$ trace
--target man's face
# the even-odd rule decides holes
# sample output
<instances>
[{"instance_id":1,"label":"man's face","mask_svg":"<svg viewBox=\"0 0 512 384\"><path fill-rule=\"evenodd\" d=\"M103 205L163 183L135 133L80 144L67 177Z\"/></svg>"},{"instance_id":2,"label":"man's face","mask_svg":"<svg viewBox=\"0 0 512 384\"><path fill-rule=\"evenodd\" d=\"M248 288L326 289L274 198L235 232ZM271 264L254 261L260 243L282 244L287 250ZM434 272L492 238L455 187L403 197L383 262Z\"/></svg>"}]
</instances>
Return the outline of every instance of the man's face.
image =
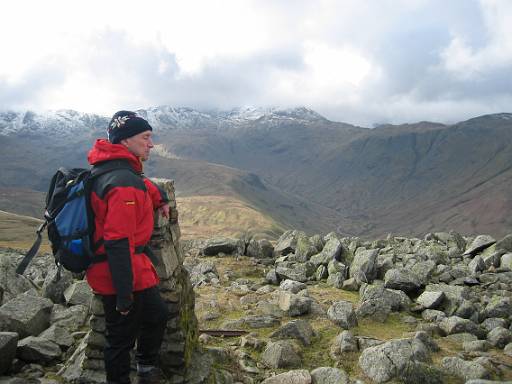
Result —
<instances>
[{"instance_id":1,"label":"man's face","mask_svg":"<svg viewBox=\"0 0 512 384\"><path fill-rule=\"evenodd\" d=\"M148 130L123 140L121 140L121 144L127 147L128 150L143 161L149 160L150 150L154 147L152 139L152 132Z\"/></svg>"}]
</instances>

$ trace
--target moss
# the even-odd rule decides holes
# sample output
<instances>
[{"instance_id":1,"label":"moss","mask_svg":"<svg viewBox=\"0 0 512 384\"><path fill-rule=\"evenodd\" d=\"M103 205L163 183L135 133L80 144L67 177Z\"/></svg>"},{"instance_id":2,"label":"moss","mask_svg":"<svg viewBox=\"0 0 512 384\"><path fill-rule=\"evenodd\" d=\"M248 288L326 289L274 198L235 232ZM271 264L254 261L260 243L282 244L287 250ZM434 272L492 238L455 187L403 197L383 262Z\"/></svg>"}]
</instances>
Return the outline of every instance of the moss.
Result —
<instances>
[{"instance_id":1,"label":"moss","mask_svg":"<svg viewBox=\"0 0 512 384\"><path fill-rule=\"evenodd\" d=\"M404 337L404 334L412 331L414 327L405 323L401 320L403 315L396 313L391 313L384 323L374 321L369 318L360 320L358 326L352 329L353 332L358 335L372 337L381 340L386 340Z\"/></svg>"}]
</instances>

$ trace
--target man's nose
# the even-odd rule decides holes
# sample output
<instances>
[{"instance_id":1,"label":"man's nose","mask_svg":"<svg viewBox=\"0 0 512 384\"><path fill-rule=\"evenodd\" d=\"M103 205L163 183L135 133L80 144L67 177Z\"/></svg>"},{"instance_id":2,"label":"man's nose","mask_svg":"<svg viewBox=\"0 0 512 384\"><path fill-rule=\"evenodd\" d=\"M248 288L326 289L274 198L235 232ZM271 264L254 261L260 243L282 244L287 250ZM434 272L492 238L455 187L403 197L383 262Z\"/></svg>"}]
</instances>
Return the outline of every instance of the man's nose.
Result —
<instances>
[{"instance_id":1,"label":"man's nose","mask_svg":"<svg viewBox=\"0 0 512 384\"><path fill-rule=\"evenodd\" d=\"M148 146L151 148L155 147L154 146L153 140L150 138L149 137Z\"/></svg>"}]
</instances>

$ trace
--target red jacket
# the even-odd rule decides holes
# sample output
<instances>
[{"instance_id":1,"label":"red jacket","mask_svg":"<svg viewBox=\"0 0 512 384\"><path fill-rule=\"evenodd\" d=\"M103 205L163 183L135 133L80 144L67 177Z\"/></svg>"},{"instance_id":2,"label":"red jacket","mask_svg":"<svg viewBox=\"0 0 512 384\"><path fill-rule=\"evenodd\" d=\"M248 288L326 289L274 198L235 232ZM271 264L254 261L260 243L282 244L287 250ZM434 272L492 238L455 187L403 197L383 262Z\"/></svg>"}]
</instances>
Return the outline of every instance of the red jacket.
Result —
<instances>
[{"instance_id":1,"label":"red jacket","mask_svg":"<svg viewBox=\"0 0 512 384\"><path fill-rule=\"evenodd\" d=\"M113 144L103 139L98 139L89 153L88 160L94 168L111 167L115 169L99 176L94 182L91 194L91 205L95 218L94 244L102 244L94 254L99 255L107 254L107 260L91 264L86 274L87 280L94 292L107 295L118 294L118 307L128 308L131 304L132 293L157 285L160 282L152 262L141 247L149 243L153 229L155 209L168 202L166 196L150 181L142 176L142 162L121 144ZM119 305L119 299L125 300Z\"/></svg>"}]
</instances>

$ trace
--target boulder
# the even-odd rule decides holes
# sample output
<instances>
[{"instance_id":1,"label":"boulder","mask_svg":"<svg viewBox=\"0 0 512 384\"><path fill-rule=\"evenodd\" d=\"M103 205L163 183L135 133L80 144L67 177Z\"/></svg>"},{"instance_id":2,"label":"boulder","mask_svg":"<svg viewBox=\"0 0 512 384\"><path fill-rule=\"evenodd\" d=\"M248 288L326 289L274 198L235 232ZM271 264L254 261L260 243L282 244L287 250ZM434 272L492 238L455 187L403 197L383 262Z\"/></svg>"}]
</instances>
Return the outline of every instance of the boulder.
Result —
<instances>
[{"instance_id":1,"label":"boulder","mask_svg":"<svg viewBox=\"0 0 512 384\"><path fill-rule=\"evenodd\" d=\"M381 301L385 302L387 306L389 306L392 311L408 310L411 303L411 301L407 295L403 291L399 290L387 289L381 284L364 284L360 290L360 304L369 301Z\"/></svg>"},{"instance_id":2,"label":"boulder","mask_svg":"<svg viewBox=\"0 0 512 384\"><path fill-rule=\"evenodd\" d=\"M445 318L446 318L446 314L444 312L437 310L433 310L427 309L422 312L422 319L429 322L439 322Z\"/></svg>"},{"instance_id":3,"label":"boulder","mask_svg":"<svg viewBox=\"0 0 512 384\"><path fill-rule=\"evenodd\" d=\"M296 281L288 279L281 281L280 285L280 289L286 291L296 294L302 290L306 289L306 284Z\"/></svg>"},{"instance_id":4,"label":"boulder","mask_svg":"<svg viewBox=\"0 0 512 384\"><path fill-rule=\"evenodd\" d=\"M282 234L278 240L275 247L274 246L274 251L276 255L286 255L295 252L297 241L296 236L298 231L289 230Z\"/></svg>"},{"instance_id":5,"label":"boulder","mask_svg":"<svg viewBox=\"0 0 512 384\"><path fill-rule=\"evenodd\" d=\"M50 270L46 276L42 288L42 296L47 298L58 304L64 304L66 301L64 295L64 293L68 287L72 285L73 281L73 277L72 273L61 267L60 276L59 278L59 271L56 265L50 269Z\"/></svg>"},{"instance_id":6,"label":"boulder","mask_svg":"<svg viewBox=\"0 0 512 384\"><path fill-rule=\"evenodd\" d=\"M512 299L509 297L496 297L498 296L492 298L486 307L485 310L487 317L505 318L504 319L509 317L512 312Z\"/></svg>"},{"instance_id":7,"label":"boulder","mask_svg":"<svg viewBox=\"0 0 512 384\"><path fill-rule=\"evenodd\" d=\"M227 238L221 237L211 239L207 240L202 249L201 253L206 256L215 256L221 253L225 254L229 254L240 255L244 254L245 248L244 242L238 239Z\"/></svg>"},{"instance_id":8,"label":"boulder","mask_svg":"<svg viewBox=\"0 0 512 384\"><path fill-rule=\"evenodd\" d=\"M422 342L416 339L394 339L383 344L367 348L363 351L359 359L359 366L368 377L377 383L382 383L390 380L394 378L400 379L411 370L410 364L415 365L421 362L428 362L430 359L429 352Z\"/></svg>"},{"instance_id":9,"label":"boulder","mask_svg":"<svg viewBox=\"0 0 512 384\"><path fill-rule=\"evenodd\" d=\"M309 346L311 343L311 339L314 334L313 329L307 320L292 320L281 327L270 335L271 338L286 338L297 339L301 341L304 346Z\"/></svg>"},{"instance_id":10,"label":"boulder","mask_svg":"<svg viewBox=\"0 0 512 384\"><path fill-rule=\"evenodd\" d=\"M486 269L486 265L484 260L479 254L472 259L468 265L469 272L474 275L485 270Z\"/></svg>"},{"instance_id":11,"label":"boulder","mask_svg":"<svg viewBox=\"0 0 512 384\"><path fill-rule=\"evenodd\" d=\"M304 234L300 234L297 238L295 253L295 260L302 262L309 260L311 256L317 253L317 249L315 245L311 243L309 238Z\"/></svg>"},{"instance_id":12,"label":"boulder","mask_svg":"<svg viewBox=\"0 0 512 384\"><path fill-rule=\"evenodd\" d=\"M280 291L278 297L279 308L290 316L298 316L306 314L310 312L312 299L307 297L300 296L286 291Z\"/></svg>"},{"instance_id":13,"label":"boulder","mask_svg":"<svg viewBox=\"0 0 512 384\"><path fill-rule=\"evenodd\" d=\"M288 279L297 281L304 282L308 281L310 277L313 277L316 270L313 264L309 262L304 263L297 263L289 266L279 265L276 268L276 273L280 279Z\"/></svg>"},{"instance_id":14,"label":"boulder","mask_svg":"<svg viewBox=\"0 0 512 384\"><path fill-rule=\"evenodd\" d=\"M469 333L475 335L480 334L479 327L475 323L470 320L461 318L457 316L451 316L442 320L439 325L441 329L448 335L459 333Z\"/></svg>"},{"instance_id":15,"label":"boulder","mask_svg":"<svg viewBox=\"0 0 512 384\"><path fill-rule=\"evenodd\" d=\"M349 269L351 278L355 278L359 283L363 282L370 283L373 281L376 276L377 272L377 258L379 251L378 249L373 249L367 250L364 248L357 248L354 258Z\"/></svg>"},{"instance_id":16,"label":"boulder","mask_svg":"<svg viewBox=\"0 0 512 384\"><path fill-rule=\"evenodd\" d=\"M436 292L424 291L416 300L416 302L426 309L434 309L440 306L445 296L444 292Z\"/></svg>"},{"instance_id":17,"label":"boulder","mask_svg":"<svg viewBox=\"0 0 512 384\"><path fill-rule=\"evenodd\" d=\"M82 305L76 305L68 308L60 305L55 305L52 310L50 317L50 321L52 325L58 325L67 328L70 332L76 331L83 326L89 314L89 307ZM101 311L103 310L101 307Z\"/></svg>"},{"instance_id":18,"label":"boulder","mask_svg":"<svg viewBox=\"0 0 512 384\"><path fill-rule=\"evenodd\" d=\"M505 328L500 327L496 327L487 334L487 341L493 346L501 349L505 347L508 343L512 342L512 332Z\"/></svg>"},{"instance_id":19,"label":"boulder","mask_svg":"<svg viewBox=\"0 0 512 384\"><path fill-rule=\"evenodd\" d=\"M318 281L325 279L328 277L328 271L325 265L319 265L315 273L315 279Z\"/></svg>"},{"instance_id":20,"label":"boulder","mask_svg":"<svg viewBox=\"0 0 512 384\"><path fill-rule=\"evenodd\" d=\"M342 243L336 238L330 238L325 244L323 248L321 253L325 258L328 262L332 260L340 261L344 260L343 257L347 252L343 247Z\"/></svg>"},{"instance_id":21,"label":"boulder","mask_svg":"<svg viewBox=\"0 0 512 384\"><path fill-rule=\"evenodd\" d=\"M512 343L510 343L505 346L503 351L505 355L510 356L508 357L512 357Z\"/></svg>"},{"instance_id":22,"label":"boulder","mask_svg":"<svg viewBox=\"0 0 512 384\"><path fill-rule=\"evenodd\" d=\"M508 327L509 322L505 319L499 318L487 318L480 324L483 329L487 332L488 332L497 327L509 328Z\"/></svg>"},{"instance_id":23,"label":"boulder","mask_svg":"<svg viewBox=\"0 0 512 384\"><path fill-rule=\"evenodd\" d=\"M496 243L496 240L490 236L486 235L480 235L476 237L466 249L463 255L473 255Z\"/></svg>"},{"instance_id":24,"label":"boulder","mask_svg":"<svg viewBox=\"0 0 512 384\"><path fill-rule=\"evenodd\" d=\"M327 285L331 286L335 288L341 289L345 280L345 274L340 272L335 272L337 273L329 274L326 281Z\"/></svg>"},{"instance_id":25,"label":"boulder","mask_svg":"<svg viewBox=\"0 0 512 384\"><path fill-rule=\"evenodd\" d=\"M507 235L503 238L498 241L497 240L496 247L497 249L506 251L507 252L512 252L512 234L508 234L510 235Z\"/></svg>"},{"instance_id":26,"label":"boulder","mask_svg":"<svg viewBox=\"0 0 512 384\"><path fill-rule=\"evenodd\" d=\"M77 281L67 288L64 293L64 297L68 305L80 305L89 306L93 296L92 290L86 280L81 280Z\"/></svg>"},{"instance_id":27,"label":"boulder","mask_svg":"<svg viewBox=\"0 0 512 384\"><path fill-rule=\"evenodd\" d=\"M337 301L331 305L327 312L328 318L334 323L344 329L349 329L357 326L357 318L352 303L345 301Z\"/></svg>"},{"instance_id":28,"label":"boulder","mask_svg":"<svg viewBox=\"0 0 512 384\"><path fill-rule=\"evenodd\" d=\"M19 341L17 351L17 357L27 362L43 363L44 364L60 358L61 354L61 350L59 346L51 341L40 337L30 336Z\"/></svg>"},{"instance_id":29,"label":"boulder","mask_svg":"<svg viewBox=\"0 0 512 384\"><path fill-rule=\"evenodd\" d=\"M445 296L442 307L448 315L452 315L461 303L463 299L470 299L470 291L468 287L459 286L444 284L430 284L425 287L425 291L434 292L443 292Z\"/></svg>"},{"instance_id":30,"label":"boulder","mask_svg":"<svg viewBox=\"0 0 512 384\"><path fill-rule=\"evenodd\" d=\"M17 332L22 337L30 335L37 335L49 326L50 319L50 315L53 304L51 300L26 293L17 296L0 307L0 330Z\"/></svg>"},{"instance_id":31,"label":"boulder","mask_svg":"<svg viewBox=\"0 0 512 384\"><path fill-rule=\"evenodd\" d=\"M17 274L15 271L19 262L21 260L18 255L12 254L3 251L0 255L0 305L1 305L34 287L30 280L26 276Z\"/></svg>"},{"instance_id":32,"label":"boulder","mask_svg":"<svg viewBox=\"0 0 512 384\"><path fill-rule=\"evenodd\" d=\"M17 346L18 338L18 334L14 332L0 332L0 376L7 372L10 369L12 362L16 355Z\"/></svg>"},{"instance_id":33,"label":"boulder","mask_svg":"<svg viewBox=\"0 0 512 384\"><path fill-rule=\"evenodd\" d=\"M279 368L296 367L301 365L301 359L299 355L296 350L296 348L292 342L288 340L282 340L274 342L269 342L267 346L261 356L261 360L264 365L270 368Z\"/></svg>"},{"instance_id":34,"label":"boulder","mask_svg":"<svg viewBox=\"0 0 512 384\"><path fill-rule=\"evenodd\" d=\"M500 259L500 265L499 263L500 268L505 269L512 270L512 253L505 253L507 254L503 254Z\"/></svg>"},{"instance_id":35,"label":"boulder","mask_svg":"<svg viewBox=\"0 0 512 384\"><path fill-rule=\"evenodd\" d=\"M446 357L442 359L441 365L444 371L450 375L454 375L462 379L467 381L473 379L485 379L490 378L490 374L484 367L477 363L473 362L466 361L458 357Z\"/></svg>"},{"instance_id":36,"label":"boulder","mask_svg":"<svg viewBox=\"0 0 512 384\"><path fill-rule=\"evenodd\" d=\"M345 329L335 340L334 344L338 350L342 353L351 352L357 352L359 349L358 345L358 341L351 331Z\"/></svg>"},{"instance_id":37,"label":"boulder","mask_svg":"<svg viewBox=\"0 0 512 384\"><path fill-rule=\"evenodd\" d=\"M306 370L294 370L272 376L262 381L261 384L312 384L312 379L310 373Z\"/></svg>"},{"instance_id":38,"label":"boulder","mask_svg":"<svg viewBox=\"0 0 512 384\"><path fill-rule=\"evenodd\" d=\"M65 328L54 324L40 334L39 337L51 341L59 346L64 349L67 349L73 345L74 340L69 331Z\"/></svg>"},{"instance_id":39,"label":"boulder","mask_svg":"<svg viewBox=\"0 0 512 384\"><path fill-rule=\"evenodd\" d=\"M387 271L384 278L385 283L385 287L388 288L399 290L406 292L414 292L418 290L422 285L422 283L417 275L414 274L411 270L403 268L398 269L392 269Z\"/></svg>"},{"instance_id":40,"label":"boulder","mask_svg":"<svg viewBox=\"0 0 512 384\"><path fill-rule=\"evenodd\" d=\"M247 247L246 252L248 256L258 259L265 259L273 257L274 249L272 245L269 241L265 239L257 240L251 239Z\"/></svg>"},{"instance_id":41,"label":"boulder","mask_svg":"<svg viewBox=\"0 0 512 384\"><path fill-rule=\"evenodd\" d=\"M268 271L264 279L270 284L275 285L279 285L280 280L281 280L277 273L275 269L272 269Z\"/></svg>"},{"instance_id":42,"label":"boulder","mask_svg":"<svg viewBox=\"0 0 512 384\"><path fill-rule=\"evenodd\" d=\"M311 371L312 384L350 384L351 382L347 373L343 370L338 368L326 367L320 367Z\"/></svg>"},{"instance_id":43,"label":"boulder","mask_svg":"<svg viewBox=\"0 0 512 384\"><path fill-rule=\"evenodd\" d=\"M488 350L491 346L490 343L484 340L476 340L472 341L468 341L463 343L463 347L464 351L468 353L471 352L484 352Z\"/></svg>"}]
</instances>

